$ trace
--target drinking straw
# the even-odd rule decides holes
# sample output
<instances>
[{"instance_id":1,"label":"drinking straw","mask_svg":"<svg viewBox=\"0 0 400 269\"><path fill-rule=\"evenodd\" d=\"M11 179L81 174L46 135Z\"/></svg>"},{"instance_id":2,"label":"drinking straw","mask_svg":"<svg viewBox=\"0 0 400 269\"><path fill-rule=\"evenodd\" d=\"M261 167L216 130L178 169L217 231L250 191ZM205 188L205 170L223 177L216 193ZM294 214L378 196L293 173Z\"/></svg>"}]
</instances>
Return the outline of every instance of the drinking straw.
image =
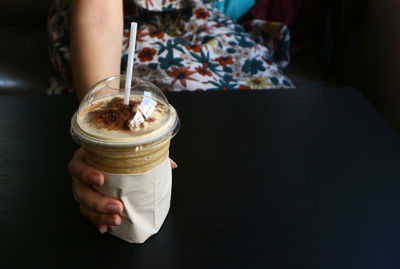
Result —
<instances>
[{"instance_id":1,"label":"drinking straw","mask_svg":"<svg viewBox=\"0 0 400 269\"><path fill-rule=\"evenodd\" d=\"M134 58L137 30L137 23L132 21L131 26L130 39L129 43L128 54L128 59L126 73L125 87L124 104L129 105L130 91L131 82L132 78L132 74Z\"/></svg>"}]
</instances>

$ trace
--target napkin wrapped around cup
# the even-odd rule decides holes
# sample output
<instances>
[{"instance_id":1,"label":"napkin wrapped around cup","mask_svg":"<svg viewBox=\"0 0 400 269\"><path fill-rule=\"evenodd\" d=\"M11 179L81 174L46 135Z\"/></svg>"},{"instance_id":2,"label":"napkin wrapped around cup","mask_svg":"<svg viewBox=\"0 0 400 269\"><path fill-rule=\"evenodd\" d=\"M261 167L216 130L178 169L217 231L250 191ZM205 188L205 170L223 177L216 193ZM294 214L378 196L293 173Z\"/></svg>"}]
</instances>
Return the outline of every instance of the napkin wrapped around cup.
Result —
<instances>
[{"instance_id":1,"label":"napkin wrapped around cup","mask_svg":"<svg viewBox=\"0 0 400 269\"><path fill-rule=\"evenodd\" d=\"M170 206L172 182L172 172L168 156L160 165L148 171L138 174L116 174L104 173L105 179L103 186L99 187L94 187L100 194L119 199L123 202L124 208L122 215L122 223L118 226L109 226L109 233L119 238L131 243L143 243L152 235L158 232L168 213Z\"/></svg>"}]
</instances>

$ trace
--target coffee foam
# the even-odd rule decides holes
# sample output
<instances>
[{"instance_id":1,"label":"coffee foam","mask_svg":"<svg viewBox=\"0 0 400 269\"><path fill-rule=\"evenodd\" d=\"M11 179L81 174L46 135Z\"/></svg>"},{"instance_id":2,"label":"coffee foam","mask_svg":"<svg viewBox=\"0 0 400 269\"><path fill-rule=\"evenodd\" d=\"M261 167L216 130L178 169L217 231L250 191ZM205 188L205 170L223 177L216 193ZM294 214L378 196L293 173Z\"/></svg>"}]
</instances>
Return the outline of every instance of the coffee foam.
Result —
<instances>
[{"instance_id":1,"label":"coffee foam","mask_svg":"<svg viewBox=\"0 0 400 269\"><path fill-rule=\"evenodd\" d=\"M130 95L130 106L123 104L123 95L113 95L98 100L81 109L77 117L77 122L81 130L90 137L111 142L135 142L145 143L157 137L161 137L170 131L175 127L177 114L174 109L169 105L153 97L148 97L140 95Z\"/></svg>"}]
</instances>

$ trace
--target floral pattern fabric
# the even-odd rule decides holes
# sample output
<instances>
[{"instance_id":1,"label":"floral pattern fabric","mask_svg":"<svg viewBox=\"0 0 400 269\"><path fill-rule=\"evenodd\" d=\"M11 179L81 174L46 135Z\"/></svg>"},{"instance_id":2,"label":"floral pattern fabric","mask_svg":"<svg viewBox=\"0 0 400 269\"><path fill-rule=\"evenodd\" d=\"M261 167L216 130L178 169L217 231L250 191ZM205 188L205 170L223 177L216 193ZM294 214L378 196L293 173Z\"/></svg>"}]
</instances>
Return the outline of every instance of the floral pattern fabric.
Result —
<instances>
[{"instance_id":1,"label":"floral pattern fabric","mask_svg":"<svg viewBox=\"0 0 400 269\"><path fill-rule=\"evenodd\" d=\"M243 27L221 13L206 0L200 1L156 0L134 0L124 2L124 32L121 67L123 73L126 69L127 53L130 31L130 23L134 21L138 22L137 42L135 55L134 74L153 82L165 91L196 90L239 90L281 88L294 88L293 84L280 69L288 65L289 34L288 29L283 24L256 20L248 22ZM51 79L47 90L49 94L72 91L72 79L70 67L69 36L70 2L65 0L56 0L50 12L48 25L50 37L49 45L51 58L54 66L60 75Z\"/></svg>"},{"instance_id":2,"label":"floral pattern fabric","mask_svg":"<svg viewBox=\"0 0 400 269\"><path fill-rule=\"evenodd\" d=\"M192 6L196 4L196 2L211 3L209 2L219 1L217 0L179 0L181 1L173 0L132 0L133 3L140 7L150 11L171 11L178 10L183 8Z\"/></svg>"}]
</instances>

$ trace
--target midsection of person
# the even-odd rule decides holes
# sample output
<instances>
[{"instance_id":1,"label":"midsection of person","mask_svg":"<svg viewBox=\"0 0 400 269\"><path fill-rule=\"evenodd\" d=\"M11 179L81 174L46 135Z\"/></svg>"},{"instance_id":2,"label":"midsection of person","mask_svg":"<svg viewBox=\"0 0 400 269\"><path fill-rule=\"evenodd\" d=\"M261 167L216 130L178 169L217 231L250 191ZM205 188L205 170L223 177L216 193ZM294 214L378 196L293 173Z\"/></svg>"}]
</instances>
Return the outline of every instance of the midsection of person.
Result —
<instances>
[{"instance_id":1,"label":"midsection of person","mask_svg":"<svg viewBox=\"0 0 400 269\"><path fill-rule=\"evenodd\" d=\"M56 85L48 90L50 94L76 89L79 97L94 83L106 77L125 72L130 26L130 22L135 21L139 22L134 69L134 74L154 82L164 91L197 90L221 90L287 88L294 87L289 79L278 68L286 64L288 57L279 62L272 57L273 46L267 47L253 39L241 26L221 13L207 1L156 1L138 0L134 1L76 0L71 1L57 0L50 15L49 28L51 43L49 50L59 74ZM289 42L284 26L279 26L282 38L280 43Z\"/></svg>"}]
</instances>

